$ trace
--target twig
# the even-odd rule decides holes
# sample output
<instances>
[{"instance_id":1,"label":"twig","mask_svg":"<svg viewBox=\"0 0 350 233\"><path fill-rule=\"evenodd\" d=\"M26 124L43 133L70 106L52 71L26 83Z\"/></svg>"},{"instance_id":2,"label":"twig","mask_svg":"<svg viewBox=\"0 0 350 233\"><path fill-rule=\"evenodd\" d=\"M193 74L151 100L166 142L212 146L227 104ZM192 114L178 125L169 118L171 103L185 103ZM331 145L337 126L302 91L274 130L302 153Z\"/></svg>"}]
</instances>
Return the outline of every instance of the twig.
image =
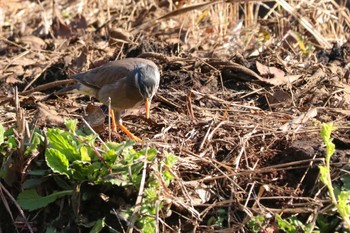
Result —
<instances>
[{"instance_id":1,"label":"twig","mask_svg":"<svg viewBox=\"0 0 350 233\"><path fill-rule=\"evenodd\" d=\"M26 96L34 92L37 92L52 88L58 86L66 85L67 84L71 84L75 82L74 80L58 80L60 81L56 81L48 83L41 85L38 86L30 90L24 91L20 93L17 94L20 96ZM0 99L0 105L3 104L4 104L14 99L12 98L14 97L5 97Z\"/></svg>"},{"instance_id":2,"label":"twig","mask_svg":"<svg viewBox=\"0 0 350 233\"><path fill-rule=\"evenodd\" d=\"M23 211L17 202L14 198L3 185L0 180L0 191L4 191L14 204L18 210L20 214L24 220L24 222L27 227L29 231L29 232L34 233L34 232L27 219Z\"/></svg>"},{"instance_id":3,"label":"twig","mask_svg":"<svg viewBox=\"0 0 350 233\"><path fill-rule=\"evenodd\" d=\"M26 91L20 93L20 95L28 95L34 92L37 92L52 88L57 86L61 86L63 85L75 83L76 82L72 79L67 79L69 80L60 80L44 84L36 87L30 90Z\"/></svg>"},{"instance_id":4,"label":"twig","mask_svg":"<svg viewBox=\"0 0 350 233\"><path fill-rule=\"evenodd\" d=\"M84 123L89 129L90 130L91 130L94 135L96 135L99 140L108 151L109 149L109 148L105 143L100 137L99 134L96 133L90 125L84 118L85 117L79 116L77 116L81 118L81 119Z\"/></svg>"}]
</instances>

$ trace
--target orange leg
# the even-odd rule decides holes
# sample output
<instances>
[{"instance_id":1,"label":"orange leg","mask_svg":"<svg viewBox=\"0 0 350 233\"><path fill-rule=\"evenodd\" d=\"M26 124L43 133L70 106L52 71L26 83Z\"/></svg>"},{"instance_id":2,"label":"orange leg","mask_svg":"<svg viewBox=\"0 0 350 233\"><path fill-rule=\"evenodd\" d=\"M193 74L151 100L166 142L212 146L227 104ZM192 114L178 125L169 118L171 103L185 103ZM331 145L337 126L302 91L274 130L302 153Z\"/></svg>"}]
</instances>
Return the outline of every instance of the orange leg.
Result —
<instances>
[{"instance_id":1,"label":"orange leg","mask_svg":"<svg viewBox=\"0 0 350 233\"><path fill-rule=\"evenodd\" d=\"M127 134L127 136L131 138L133 140L137 142L142 142L142 140L138 137L131 133L125 126L120 123L116 124L114 112L112 109L110 112L110 116L112 120L112 130L115 131L116 131L117 126L118 124L118 126L123 132Z\"/></svg>"}]
</instances>

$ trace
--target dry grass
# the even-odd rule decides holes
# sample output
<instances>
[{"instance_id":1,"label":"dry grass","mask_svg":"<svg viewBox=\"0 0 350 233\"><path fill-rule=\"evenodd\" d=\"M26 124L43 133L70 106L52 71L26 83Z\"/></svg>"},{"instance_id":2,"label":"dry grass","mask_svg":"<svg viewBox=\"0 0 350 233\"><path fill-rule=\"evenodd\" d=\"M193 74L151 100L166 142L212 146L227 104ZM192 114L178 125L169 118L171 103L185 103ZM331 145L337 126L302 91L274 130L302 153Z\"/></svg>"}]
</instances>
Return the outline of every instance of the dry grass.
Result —
<instances>
[{"instance_id":1,"label":"dry grass","mask_svg":"<svg viewBox=\"0 0 350 233\"><path fill-rule=\"evenodd\" d=\"M38 103L42 102L64 116L75 114L86 103L81 100L54 97L51 89L65 83L70 74L96 66L107 60L132 56L142 56L154 60L162 69L162 81L153 112L152 126L134 117L125 117L135 132L139 131L161 152L170 151L179 156L179 162L173 171L176 178L169 190L164 190L163 196L173 216L161 220L162 227L168 231L215 231L214 225L207 226L208 220L222 208L227 212L224 228L229 232L248 232L245 225L250 218L258 214L266 216L278 213L288 216L296 214L308 223L315 223L317 215L329 207L321 185L317 180L317 165L323 162L323 150L319 134L319 121L333 121L339 128L336 138L339 144L339 158L332 164L338 173L347 162L349 152L348 131L350 96L349 60L350 16L349 9L333 1L292 1L278 0L273 2L257 1L147 1L77 0L70 1L44 1L40 2L14 1L8 5L0 2L1 39L0 43L2 74L0 92L0 111L2 122L6 127L12 127L16 121L13 102L13 87L18 85L20 103L28 121L37 127L53 126L55 122L38 121ZM275 67L287 73L283 77L276 73L265 76L256 70L256 60L271 69ZM343 46L330 53L334 42ZM276 84L276 79L285 81ZM270 218L271 226L274 220Z\"/></svg>"}]
</instances>

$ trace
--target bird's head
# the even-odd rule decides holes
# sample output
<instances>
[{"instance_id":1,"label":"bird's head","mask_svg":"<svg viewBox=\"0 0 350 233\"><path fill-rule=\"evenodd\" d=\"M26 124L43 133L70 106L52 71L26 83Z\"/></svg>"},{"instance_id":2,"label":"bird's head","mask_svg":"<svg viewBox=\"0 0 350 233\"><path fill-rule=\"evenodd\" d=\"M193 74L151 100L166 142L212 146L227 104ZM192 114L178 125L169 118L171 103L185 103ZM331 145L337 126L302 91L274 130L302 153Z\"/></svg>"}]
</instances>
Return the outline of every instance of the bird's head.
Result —
<instances>
[{"instance_id":1,"label":"bird's head","mask_svg":"<svg viewBox=\"0 0 350 233\"><path fill-rule=\"evenodd\" d=\"M158 88L159 87L160 75L158 68L155 66L144 64L142 65L138 66L134 69L134 73L136 84L137 87L141 95L146 102L146 117L149 118L149 113L150 103Z\"/></svg>"}]
</instances>

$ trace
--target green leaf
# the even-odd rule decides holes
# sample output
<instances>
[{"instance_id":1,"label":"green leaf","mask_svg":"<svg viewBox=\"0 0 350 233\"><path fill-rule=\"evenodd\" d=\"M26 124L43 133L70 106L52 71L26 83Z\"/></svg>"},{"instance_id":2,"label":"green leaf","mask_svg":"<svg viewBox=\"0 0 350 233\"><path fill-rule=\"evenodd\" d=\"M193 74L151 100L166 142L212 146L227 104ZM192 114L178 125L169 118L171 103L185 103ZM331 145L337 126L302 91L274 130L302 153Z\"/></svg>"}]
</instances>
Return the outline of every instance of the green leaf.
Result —
<instances>
[{"instance_id":1,"label":"green leaf","mask_svg":"<svg viewBox=\"0 0 350 233\"><path fill-rule=\"evenodd\" d=\"M88 148L84 146L80 147L81 160L83 161L90 162L91 160L91 159L88 152Z\"/></svg>"},{"instance_id":2,"label":"green leaf","mask_svg":"<svg viewBox=\"0 0 350 233\"><path fill-rule=\"evenodd\" d=\"M255 216L251 218L247 224L247 225L249 229L250 230L255 233L256 233L263 229L262 228L264 224L265 219L264 216L261 215Z\"/></svg>"},{"instance_id":3,"label":"green leaf","mask_svg":"<svg viewBox=\"0 0 350 233\"><path fill-rule=\"evenodd\" d=\"M47 175L47 174L49 170L47 168L46 170L40 169L35 169L37 170L33 170L29 171L29 174L35 176L42 176Z\"/></svg>"},{"instance_id":4,"label":"green leaf","mask_svg":"<svg viewBox=\"0 0 350 233\"><path fill-rule=\"evenodd\" d=\"M109 174L111 175L107 175L104 179L104 182L108 182L112 184L112 185L123 186L130 185L130 180L127 178L128 177L120 174Z\"/></svg>"},{"instance_id":5,"label":"green leaf","mask_svg":"<svg viewBox=\"0 0 350 233\"><path fill-rule=\"evenodd\" d=\"M51 147L60 151L69 161L80 160L81 158L80 154L77 149L78 147L77 143L72 134L62 131L58 129L48 129L47 136Z\"/></svg>"},{"instance_id":6,"label":"green leaf","mask_svg":"<svg viewBox=\"0 0 350 233\"><path fill-rule=\"evenodd\" d=\"M15 138L16 137L11 136L8 140L8 147L9 149L13 149L17 148L17 142Z\"/></svg>"},{"instance_id":7,"label":"green leaf","mask_svg":"<svg viewBox=\"0 0 350 233\"><path fill-rule=\"evenodd\" d=\"M173 174L167 170L164 170L163 174L164 180L167 186L168 185L169 185L171 180L175 179L174 178Z\"/></svg>"},{"instance_id":8,"label":"green leaf","mask_svg":"<svg viewBox=\"0 0 350 233\"><path fill-rule=\"evenodd\" d=\"M50 148L46 150L45 157L47 164L53 171L58 173L62 175L67 175L65 176L69 177L69 162L65 155L62 154L59 150L51 148Z\"/></svg>"},{"instance_id":9,"label":"green leaf","mask_svg":"<svg viewBox=\"0 0 350 233\"><path fill-rule=\"evenodd\" d=\"M321 136L324 142L326 143L331 137L331 132L335 130L336 128L337 127L333 127L333 123L331 122L329 123L322 123L321 134Z\"/></svg>"},{"instance_id":10,"label":"green leaf","mask_svg":"<svg viewBox=\"0 0 350 233\"><path fill-rule=\"evenodd\" d=\"M112 166L118 157L115 151L116 150L108 150L103 156L103 157L107 163L109 163L110 166Z\"/></svg>"},{"instance_id":11,"label":"green leaf","mask_svg":"<svg viewBox=\"0 0 350 233\"><path fill-rule=\"evenodd\" d=\"M343 185L342 187L345 191L350 190L350 175L344 175L341 177L342 183L343 181Z\"/></svg>"},{"instance_id":12,"label":"green leaf","mask_svg":"<svg viewBox=\"0 0 350 233\"><path fill-rule=\"evenodd\" d=\"M329 157L333 155L335 151L335 144L331 142L330 142L326 144L326 156Z\"/></svg>"},{"instance_id":13,"label":"green leaf","mask_svg":"<svg viewBox=\"0 0 350 233\"><path fill-rule=\"evenodd\" d=\"M116 154L120 154L120 151L121 153L124 147L124 143L108 142L106 144L110 150L114 150Z\"/></svg>"},{"instance_id":14,"label":"green leaf","mask_svg":"<svg viewBox=\"0 0 350 233\"><path fill-rule=\"evenodd\" d=\"M165 159L166 157L165 163L167 166L171 168L172 167L175 165L178 159L174 154L168 153L166 151L165 155Z\"/></svg>"},{"instance_id":15,"label":"green leaf","mask_svg":"<svg viewBox=\"0 0 350 233\"><path fill-rule=\"evenodd\" d=\"M5 130L2 124L0 124L0 143L1 145L4 141L4 138Z\"/></svg>"},{"instance_id":16,"label":"green leaf","mask_svg":"<svg viewBox=\"0 0 350 233\"><path fill-rule=\"evenodd\" d=\"M33 178L31 179L27 179L23 182L22 187L25 189L29 189L37 187L45 180L43 179Z\"/></svg>"},{"instance_id":17,"label":"green leaf","mask_svg":"<svg viewBox=\"0 0 350 233\"><path fill-rule=\"evenodd\" d=\"M98 220L97 220L93 227L90 231L90 233L98 233L102 230L105 225L105 218L103 218Z\"/></svg>"},{"instance_id":18,"label":"green leaf","mask_svg":"<svg viewBox=\"0 0 350 233\"><path fill-rule=\"evenodd\" d=\"M146 217L147 221L143 221L143 223L142 232L147 233L152 233L156 232L156 222L154 218Z\"/></svg>"},{"instance_id":19,"label":"green leaf","mask_svg":"<svg viewBox=\"0 0 350 233\"><path fill-rule=\"evenodd\" d=\"M55 192L47 196L39 196L34 188L29 190L26 190L19 194L17 200L17 201L22 208L31 211L44 207L53 202L57 199L67 195L69 195L74 191L70 190L63 191L57 192Z\"/></svg>"},{"instance_id":20,"label":"green leaf","mask_svg":"<svg viewBox=\"0 0 350 233\"><path fill-rule=\"evenodd\" d=\"M45 233L59 233L59 231L53 227L51 226L50 226L46 229Z\"/></svg>"},{"instance_id":21,"label":"green leaf","mask_svg":"<svg viewBox=\"0 0 350 233\"><path fill-rule=\"evenodd\" d=\"M140 152L144 154L145 155L147 155L147 160L149 161L153 161L155 158L157 154L157 150L155 148L151 148L147 150L147 153L146 150L141 150Z\"/></svg>"},{"instance_id":22,"label":"green leaf","mask_svg":"<svg viewBox=\"0 0 350 233\"><path fill-rule=\"evenodd\" d=\"M37 132L34 132L30 145L28 146L25 152L26 155L33 154L31 153L37 152L38 146L42 144L43 144L44 140L44 137Z\"/></svg>"},{"instance_id":23,"label":"green leaf","mask_svg":"<svg viewBox=\"0 0 350 233\"><path fill-rule=\"evenodd\" d=\"M329 170L327 167L323 166L319 166L320 172L320 179L322 183L328 186L331 182L329 179L329 175L328 175L330 171Z\"/></svg>"},{"instance_id":24,"label":"green leaf","mask_svg":"<svg viewBox=\"0 0 350 233\"><path fill-rule=\"evenodd\" d=\"M341 191L338 197L338 203L339 213L342 213L343 216L349 216L350 214L350 205L346 203L349 200L350 196L350 191Z\"/></svg>"},{"instance_id":25,"label":"green leaf","mask_svg":"<svg viewBox=\"0 0 350 233\"><path fill-rule=\"evenodd\" d=\"M7 137L14 136L14 130L15 129L11 128L9 129L4 132L4 136Z\"/></svg>"},{"instance_id":26,"label":"green leaf","mask_svg":"<svg viewBox=\"0 0 350 233\"><path fill-rule=\"evenodd\" d=\"M70 132L74 134L76 130L78 121L75 119L66 119L64 123L66 127L67 127Z\"/></svg>"}]
</instances>

